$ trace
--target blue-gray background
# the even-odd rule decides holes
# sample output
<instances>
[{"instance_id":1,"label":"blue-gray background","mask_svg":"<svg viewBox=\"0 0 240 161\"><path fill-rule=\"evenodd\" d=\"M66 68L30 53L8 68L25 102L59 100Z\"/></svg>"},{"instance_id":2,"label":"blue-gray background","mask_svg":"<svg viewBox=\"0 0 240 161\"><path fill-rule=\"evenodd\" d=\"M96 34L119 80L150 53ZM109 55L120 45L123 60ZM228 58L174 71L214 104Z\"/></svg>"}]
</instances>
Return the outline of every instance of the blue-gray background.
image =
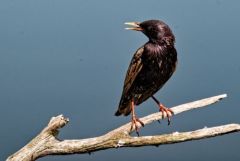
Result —
<instances>
[{"instance_id":1,"label":"blue-gray background","mask_svg":"<svg viewBox=\"0 0 240 161\"><path fill-rule=\"evenodd\" d=\"M236 0L225 1L221 0L204 1L200 0L160 0L136 1L123 0L119 1L67 0L0 0L0 7L0 130L0 160L4 160L8 156L23 146L45 126L51 117L61 113L70 118L70 123L62 129L59 138L64 139L75 139L98 136L129 121L130 117L117 117L113 116L119 100L125 75L130 59L137 48L147 41L146 37L140 33L124 30L124 21L141 21L149 19L160 19L169 24L176 36L176 44L179 60L178 69L172 78L156 96L167 106L172 106L198 99L223 93L227 93L229 97L223 101L208 108L194 111L174 116L172 125L168 127L165 120L161 124L155 123L140 130L142 135L150 135L180 131L187 131L202 128L206 126L215 126L235 122L240 122L239 96L240 86L240 66L239 61L240 57L239 28L240 2ZM92 155L52 156L39 159L42 161L69 160L73 161L82 160L88 161L121 160L155 161L160 160L176 160L180 161L191 160L223 160L240 161L240 134L230 134L209 139L156 147L112 149L93 153ZM149 100L141 105L137 110L139 117L158 111L153 101Z\"/></svg>"}]
</instances>

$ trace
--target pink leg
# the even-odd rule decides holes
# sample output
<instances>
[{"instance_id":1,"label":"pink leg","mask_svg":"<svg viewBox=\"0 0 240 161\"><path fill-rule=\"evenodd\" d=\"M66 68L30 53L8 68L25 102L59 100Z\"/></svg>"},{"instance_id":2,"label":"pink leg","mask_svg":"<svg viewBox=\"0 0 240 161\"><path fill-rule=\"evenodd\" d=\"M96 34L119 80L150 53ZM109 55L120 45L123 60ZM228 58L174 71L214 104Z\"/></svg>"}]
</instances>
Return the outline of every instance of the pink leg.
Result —
<instances>
[{"instance_id":1,"label":"pink leg","mask_svg":"<svg viewBox=\"0 0 240 161\"><path fill-rule=\"evenodd\" d=\"M133 128L134 127L138 136L139 136L139 128L137 124L138 121L140 123L142 127L144 127L144 123L135 115L135 107L134 102L132 99L131 104L132 115L131 124L131 130L130 128L131 132Z\"/></svg>"},{"instance_id":2,"label":"pink leg","mask_svg":"<svg viewBox=\"0 0 240 161\"><path fill-rule=\"evenodd\" d=\"M168 125L170 125L171 119L171 117L174 113L172 110L166 107L162 104L153 96L152 97L152 98L157 104L159 108L159 111L163 112L162 113L162 115L163 119L165 115L167 115L168 121Z\"/></svg>"}]
</instances>

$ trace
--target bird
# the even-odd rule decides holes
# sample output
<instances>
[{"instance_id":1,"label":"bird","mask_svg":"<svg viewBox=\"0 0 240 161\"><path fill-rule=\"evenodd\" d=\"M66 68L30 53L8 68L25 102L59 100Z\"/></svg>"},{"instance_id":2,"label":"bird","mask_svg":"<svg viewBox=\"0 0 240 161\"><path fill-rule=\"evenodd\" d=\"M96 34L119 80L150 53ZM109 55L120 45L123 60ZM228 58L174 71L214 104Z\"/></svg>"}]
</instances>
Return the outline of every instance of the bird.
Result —
<instances>
[{"instance_id":1,"label":"bird","mask_svg":"<svg viewBox=\"0 0 240 161\"><path fill-rule=\"evenodd\" d=\"M178 60L177 59L177 52L175 48L175 37L172 31L168 25L164 22L160 20L148 20L141 22L126 22L125 24L131 26L124 29L133 30L141 32L148 38L147 42L139 48L138 48L133 57L128 68L124 82L122 93L118 108L116 112L115 111L115 116L119 116L121 115L128 116L131 112L131 131L135 126L135 131L139 137L139 130L142 125L143 128L144 124L136 115L135 112L135 107L139 105L151 97L153 99L163 116L167 116L168 120L168 126L170 123L170 119L174 113L172 110L164 106L154 95L158 90L160 90L173 74L175 72Z\"/></svg>"}]
</instances>

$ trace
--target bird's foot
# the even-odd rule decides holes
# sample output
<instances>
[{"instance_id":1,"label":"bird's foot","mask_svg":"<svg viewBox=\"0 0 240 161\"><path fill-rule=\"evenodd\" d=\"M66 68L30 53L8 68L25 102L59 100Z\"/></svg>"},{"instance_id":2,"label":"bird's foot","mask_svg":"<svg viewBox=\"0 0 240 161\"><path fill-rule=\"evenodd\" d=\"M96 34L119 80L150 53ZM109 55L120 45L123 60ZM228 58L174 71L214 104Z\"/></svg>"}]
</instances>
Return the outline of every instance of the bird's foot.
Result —
<instances>
[{"instance_id":1,"label":"bird's foot","mask_svg":"<svg viewBox=\"0 0 240 161\"><path fill-rule=\"evenodd\" d=\"M159 104L159 111L162 112L162 118L163 118L167 117L168 119L168 125L170 125L172 115L175 113L170 109L166 107L162 104Z\"/></svg>"},{"instance_id":2,"label":"bird's foot","mask_svg":"<svg viewBox=\"0 0 240 161\"><path fill-rule=\"evenodd\" d=\"M138 136L139 136L139 130L141 126L144 127L144 123L138 118L136 116L132 116L131 126L130 131L134 130L132 129L135 128L135 130Z\"/></svg>"}]
</instances>

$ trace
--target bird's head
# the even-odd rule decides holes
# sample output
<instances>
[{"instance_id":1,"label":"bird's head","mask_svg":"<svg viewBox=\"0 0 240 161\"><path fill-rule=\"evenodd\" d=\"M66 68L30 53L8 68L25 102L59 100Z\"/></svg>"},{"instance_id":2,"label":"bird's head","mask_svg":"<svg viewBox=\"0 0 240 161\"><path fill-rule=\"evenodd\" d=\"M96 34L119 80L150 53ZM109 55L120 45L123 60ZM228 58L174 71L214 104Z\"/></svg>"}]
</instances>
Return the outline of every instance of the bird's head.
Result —
<instances>
[{"instance_id":1,"label":"bird's head","mask_svg":"<svg viewBox=\"0 0 240 161\"><path fill-rule=\"evenodd\" d=\"M125 24L130 26L132 26L124 29L139 31L143 32L149 39L150 41L155 42L166 42L167 44L171 43L170 44L174 43L175 39L175 38L171 30L168 25L163 22L164 21L156 20L146 20L148 21L140 22L126 22Z\"/></svg>"}]
</instances>

